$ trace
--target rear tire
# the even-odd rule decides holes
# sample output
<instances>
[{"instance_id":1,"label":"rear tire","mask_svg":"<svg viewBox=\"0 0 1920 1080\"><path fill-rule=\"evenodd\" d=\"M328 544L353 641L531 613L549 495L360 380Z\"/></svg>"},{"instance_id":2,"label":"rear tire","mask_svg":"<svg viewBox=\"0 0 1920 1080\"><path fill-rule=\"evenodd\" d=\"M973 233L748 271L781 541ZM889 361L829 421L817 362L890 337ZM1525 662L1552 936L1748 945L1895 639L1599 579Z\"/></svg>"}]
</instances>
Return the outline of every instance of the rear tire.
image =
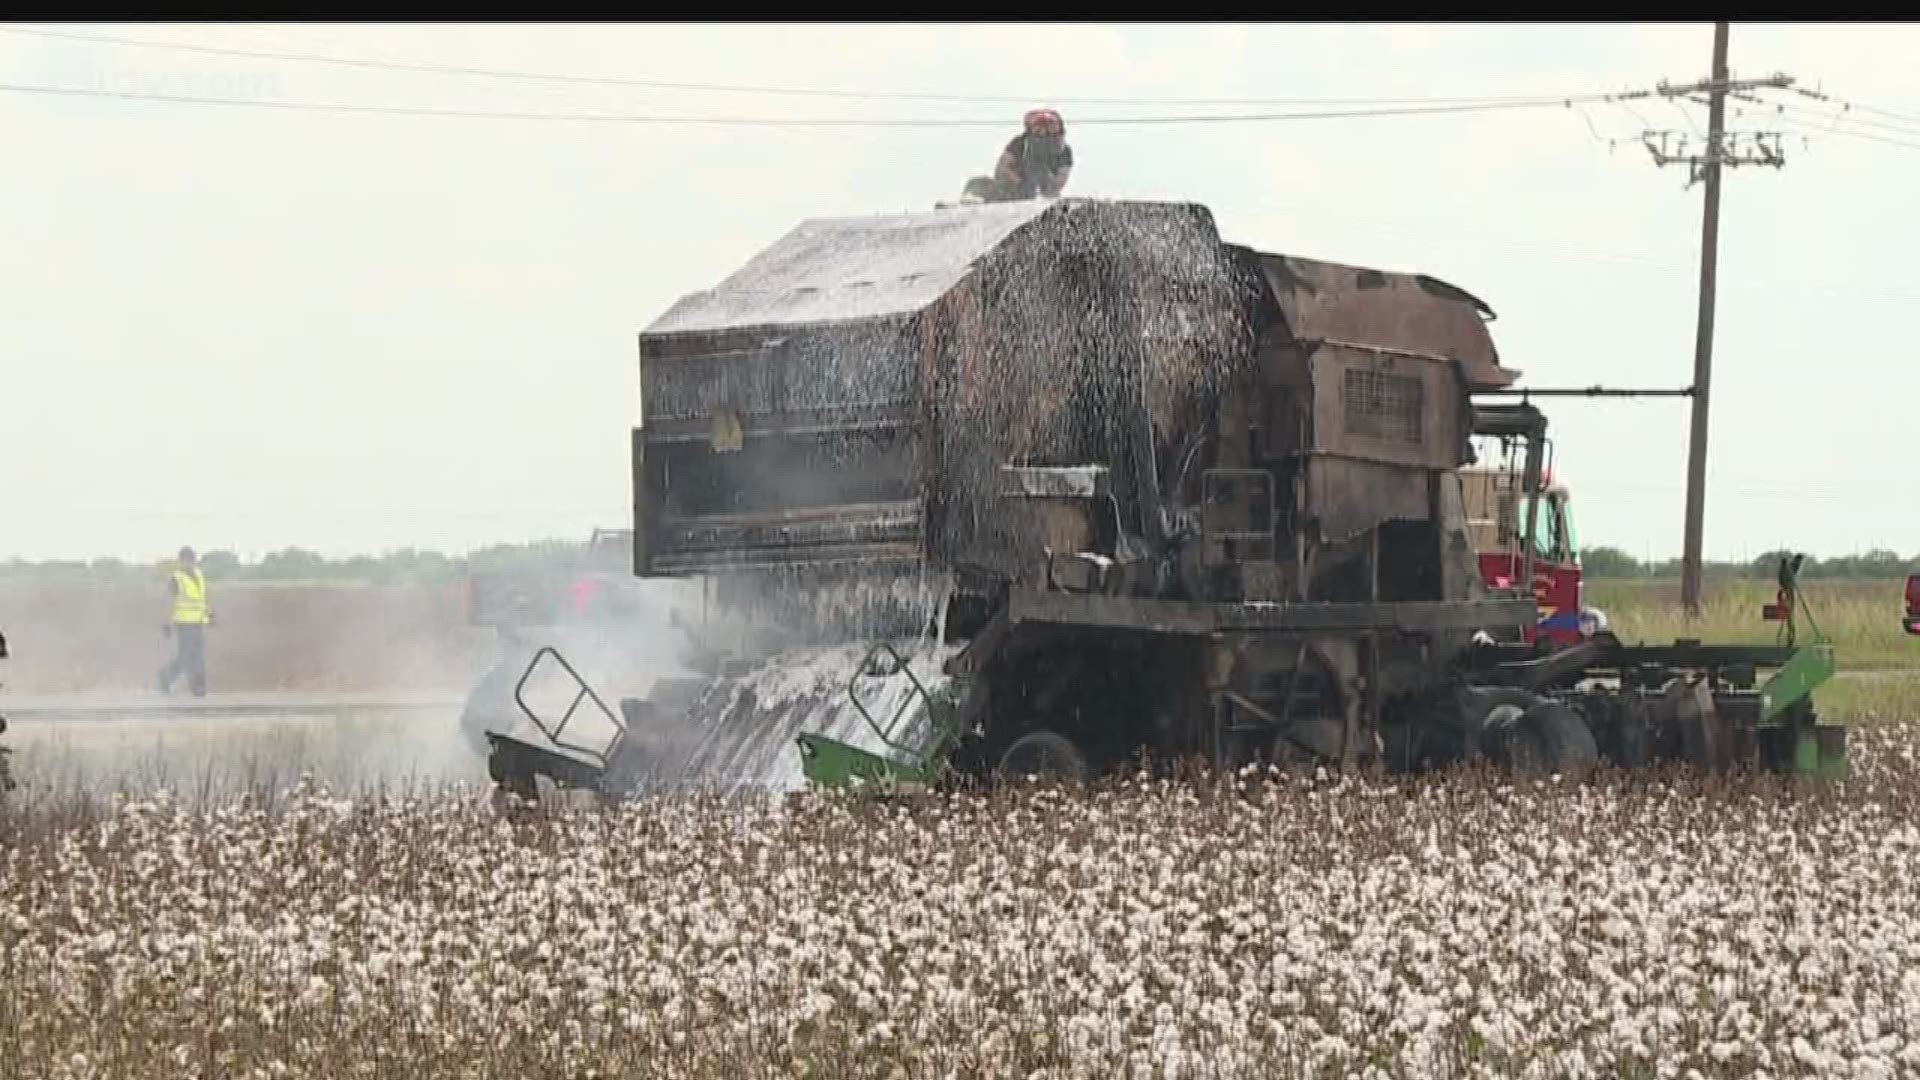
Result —
<instances>
[{"instance_id":1,"label":"rear tire","mask_svg":"<svg viewBox=\"0 0 1920 1080\"><path fill-rule=\"evenodd\" d=\"M1453 717L1453 729L1448 733L1452 760L1471 761L1484 755L1493 757L1504 766L1503 748L1528 711L1541 704L1545 700L1530 692L1513 687L1472 687L1459 694L1457 709Z\"/></svg>"},{"instance_id":2,"label":"rear tire","mask_svg":"<svg viewBox=\"0 0 1920 1080\"><path fill-rule=\"evenodd\" d=\"M1034 776L1049 780L1064 779L1082 783L1089 778L1090 770L1086 757L1072 741L1053 731L1037 730L1016 739L1002 754L996 769L996 778L1002 781Z\"/></svg>"},{"instance_id":3,"label":"rear tire","mask_svg":"<svg viewBox=\"0 0 1920 1080\"><path fill-rule=\"evenodd\" d=\"M1581 714L1562 702L1544 701L1527 711L1510 733L1505 748L1508 768L1518 776L1535 777L1556 774L1569 779L1583 779L1599 765L1600 757L1596 740Z\"/></svg>"}]
</instances>

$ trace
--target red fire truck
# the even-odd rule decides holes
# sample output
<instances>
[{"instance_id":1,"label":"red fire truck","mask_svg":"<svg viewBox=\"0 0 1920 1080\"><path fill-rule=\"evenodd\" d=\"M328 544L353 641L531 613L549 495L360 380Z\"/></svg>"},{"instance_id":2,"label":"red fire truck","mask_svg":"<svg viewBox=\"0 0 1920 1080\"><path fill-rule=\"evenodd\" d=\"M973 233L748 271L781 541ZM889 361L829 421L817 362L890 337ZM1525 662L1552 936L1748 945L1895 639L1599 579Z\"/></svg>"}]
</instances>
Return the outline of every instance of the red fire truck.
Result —
<instances>
[{"instance_id":1,"label":"red fire truck","mask_svg":"<svg viewBox=\"0 0 1920 1080\"><path fill-rule=\"evenodd\" d=\"M1585 605L1578 539L1570 507L1570 491L1564 483L1547 473L1542 476L1544 490L1535 513L1533 555L1533 591L1540 608L1540 622L1523 636L1528 643L1555 650L1576 643L1607 627L1605 613ZM1525 571L1524 541L1529 500L1517 497L1519 486L1513 470L1485 467L1462 470L1464 506L1483 581L1491 588L1512 588Z\"/></svg>"}]
</instances>

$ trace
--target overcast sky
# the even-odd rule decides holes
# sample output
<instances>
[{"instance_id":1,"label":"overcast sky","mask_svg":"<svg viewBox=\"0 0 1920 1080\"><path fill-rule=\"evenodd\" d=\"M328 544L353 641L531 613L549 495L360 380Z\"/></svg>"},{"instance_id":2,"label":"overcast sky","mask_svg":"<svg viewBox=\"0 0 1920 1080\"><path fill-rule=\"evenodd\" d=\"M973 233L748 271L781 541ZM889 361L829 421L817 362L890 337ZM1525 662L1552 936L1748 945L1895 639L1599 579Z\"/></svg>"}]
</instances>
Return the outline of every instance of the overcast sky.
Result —
<instances>
[{"instance_id":1,"label":"overcast sky","mask_svg":"<svg viewBox=\"0 0 1920 1080\"><path fill-rule=\"evenodd\" d=\"M569 536L629 523L628 430L638 416L634 335L683 294L709 287L804 218L929 208L992 163L1027 103L1061 105L1078 162L1069 195L1194 200L1210 207L1227 238L1267 250L1439 275L1487 299L1503 359L1533 385L1685 386L1692 371L1701 198L1680 167L1657 168L1637 140L1643 129L1703 129L1705 107L1668 102L1263 123L1075 127L1076 118L1167 113L1165 106L1061 103L1067 98L1379 99L1587 93L1705 77L1712 37L1708 24L1488 26L428 26L98 24L39 28L275 52L633 79L1015 98L961 103L687 91L418 73L0 34L0 82L145 94L500 112L823 117L1005 117L999 128L772 129L403 116L0 92L0 431L5 445L0 556L162 558L183 543L255 554L293 544L333 554ZM1783 72L1861 106L1840 126L1816 118L1831 106L1777 94L1797 110L1776 121L1739 102L1732 128L1790 130L1785 168L1736 169L1725 182L1706 546L1710 557L1746 557L1783 544L1830 556L1878 547L1920 551L1920 500L1908 491L1920 389L1909 341L1920 297L1901 270L1920 241L1910 196L1920 185L1920 26L1735 24L1729 53L1736 76ZM1557 467L1573 487L1584 540L1664 557L1681 548L1687 402L1556 402ZM1170 111L1215 113L1321 107L1208 105Z\"/></svg>"}]
</instances>

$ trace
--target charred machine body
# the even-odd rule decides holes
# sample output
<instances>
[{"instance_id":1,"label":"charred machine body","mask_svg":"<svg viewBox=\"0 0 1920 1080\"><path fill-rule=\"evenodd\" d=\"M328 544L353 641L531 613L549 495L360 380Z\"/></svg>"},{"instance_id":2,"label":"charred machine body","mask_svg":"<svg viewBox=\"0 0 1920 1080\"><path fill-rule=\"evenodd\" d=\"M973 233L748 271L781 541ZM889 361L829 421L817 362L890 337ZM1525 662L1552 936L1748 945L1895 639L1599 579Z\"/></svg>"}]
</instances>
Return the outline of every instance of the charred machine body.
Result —
<instances>
[{"instance_id":1,"label":"charred machine body","mask_svg":"<svg viewBox=\"0 0 1920 1080\"><path fill-rule=\"evenodd\" d=\"M537 778L611 793L678 781L784 787L882 777L911 782L999 772L1089 775L1134 759L1419 766L1483 753L1508 764L1579 772L1612 746L1683 745L1639 730L1708 729L1724 765L1749 745L1721 728L1774 724L1795 747L1815 736L1809 696L1749 708L1764 692L1721 668L1802 659L1817 683L1825 647L1730 657L1640 654L1606 635L1550 660L1497 646L1539 618L1532 594L1487 591L1467 531L1459 481L1475 434L1522 440L1535 491L1545 420L1530 404L1476 405L1475 394L1512 386L1486 326L1493 313L1472 295L1434 278L1286 257L1222 241L1207 210L1187 204L1042 200L803 224L712 290L685 297L639 336L642 422L632 433L634 573L704 582L692 668L610 708L552 649L536 657L515 691L526 722L488 735L502 788L531 794Z\"/></svg>"}]
</instances>

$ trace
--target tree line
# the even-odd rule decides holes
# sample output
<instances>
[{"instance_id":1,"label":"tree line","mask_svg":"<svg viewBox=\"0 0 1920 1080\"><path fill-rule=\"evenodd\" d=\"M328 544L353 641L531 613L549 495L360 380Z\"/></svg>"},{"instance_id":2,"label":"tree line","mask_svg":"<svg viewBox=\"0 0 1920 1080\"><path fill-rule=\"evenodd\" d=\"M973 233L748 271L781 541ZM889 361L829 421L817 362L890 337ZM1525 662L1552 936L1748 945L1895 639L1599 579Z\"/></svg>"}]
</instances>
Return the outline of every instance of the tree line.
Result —
<instances>
[{"instance_id":1,"label":"tree line","mask_svg":"<svg viewBox=\"0 0 1920 1080\"><path fill-rule=\"evenodd\" d=\"M1878 579L1897 578L1920 570L1920 555L1906 557L1890 550L1876 549L1860 554L1820 559L1808 554L1800 565L1801 579ZM1682 565L1680 558L1643 561L1616 547L1598 546L1586 550L1581 557L1586 577L1599 580L1618 579L1679 578ZM1742 578L1774 580L1785 551L1771 551L1747 561L1704 561L1701 574L1705 580L1728 580Z\"/></svg>"},{"instance_id":2,"label":"tree line","mask_svg":"<svg viewBox=\"0 0 1920 1080\"><path fill-rule=\"evenodd\" d=\"M298 547L290 547L249 560L225 549L199 552L200 565L210 581L279 583L287 582L397 584L454 584L475 573L562 573L593 568L623 570L631 564L626 545L617 544L594 551L585 541L553 540L530 543L490 545L459 556L411 547L381 554L332 558ZM175 564L171 557L144 564L111 557L91 560L12 560L0 564L0 579L84 578L100 580L152 578L170 571Z\"/></svg>"},{"instance_id":3,"label":"tree line","mask_svg":"<svg viewBox=\"0 0 1920 1080\"><path fill-rule=\"evenodd\" d=\"M202 552L201 563L209 579L227 582L291 582L413 584L456 583L475 573L564 573L593 568L623 573L631 566L627 546L618 540L596 550L579 540L554 540L531 543L493 545L460 555L408 548L377 555L331 558L293 546L248 561L227 550ZM83 577L96 580L150 578L171 569L171 559L146 564L105 557L96 560L12 561L0 563L0 578L34 578ZM1806 557L1801 570L1802 578L1885 579L1920 571L1920 555L1908 558L1890 550L1872 550L1863 554L1825 558ZM1676 578L1681 574L1679 558L1643 561L1616 547L1599 546L1588 549L1582 559L1587 577L1598 580ZM1783 552L1769 552L1748 561L1708 561L1702 568L1707 580L1750 578L1772 580Z\"/></svg>"}]
</instances>

